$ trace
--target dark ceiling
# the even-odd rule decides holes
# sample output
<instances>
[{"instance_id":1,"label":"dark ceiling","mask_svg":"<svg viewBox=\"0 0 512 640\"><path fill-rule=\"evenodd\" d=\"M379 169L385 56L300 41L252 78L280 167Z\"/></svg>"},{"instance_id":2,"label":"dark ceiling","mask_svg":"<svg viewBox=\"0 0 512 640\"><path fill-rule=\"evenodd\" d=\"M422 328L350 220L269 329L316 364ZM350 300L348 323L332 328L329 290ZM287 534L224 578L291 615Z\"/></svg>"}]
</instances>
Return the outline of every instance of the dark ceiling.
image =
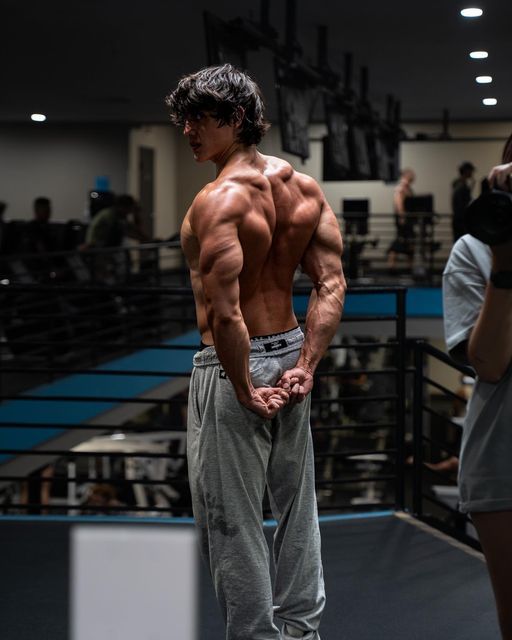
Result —
<instances>
[{"instance_id":1,"label":"dark ceiling","mask_svg":"<svg viewBox=\"0 0 512 640\"><path fill-rule=\"evenodd\" d=\"M200 1L138 0L50 0L45 3L32 0L2 0L0 9L2 32L0 123L27 122L32 112L46 113L49 122L98 122L153 123L166 121L164 97L181 75L207 64L202 12L206 9L226 20L241 17L259 20L259 1L218 0L210 5ZM477 0L465 3L451 0L353 0L349 1L297 0L298 37L305 62L315 64L317 24L329 26L329 65L342 76L344 52L353 52L356 90L360 65L369 67L369 98L375 108L384 115L386 94L391 93L401 100L403 121L441 120L443 108L449 110L451 120L509 120L512 95L509 57L512 20L512 0ZM266 95L271 118L275 118L272 57L268 52L260 51L249 55L249 70L261 85ZM286 0L272 0L269 20L284 42ZM485 11L481 19L463 19L458 12L465 6L479 6ZM476 48L489 51L488 60L472 61L467 54ZM492 85L477 85L474 77L482 72L494 77ZM482 97L497 97L497 107L483 107Z\"/></svg>"}]
</instances>

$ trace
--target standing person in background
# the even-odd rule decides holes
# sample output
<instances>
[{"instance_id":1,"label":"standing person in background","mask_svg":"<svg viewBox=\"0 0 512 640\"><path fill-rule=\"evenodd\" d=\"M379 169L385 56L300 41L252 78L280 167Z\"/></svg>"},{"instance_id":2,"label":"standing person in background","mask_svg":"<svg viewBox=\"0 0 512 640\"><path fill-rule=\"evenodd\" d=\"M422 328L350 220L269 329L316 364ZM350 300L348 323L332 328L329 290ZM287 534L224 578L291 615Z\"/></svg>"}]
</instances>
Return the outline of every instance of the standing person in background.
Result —
<instances>
[{"instance_id":1,"label":"standing person in background","mask_svg":"<svg viewBox=\"0 0 512 640\"><path fill-rule=\"evenodd\" d=\"M139 214L140 210L137 201L130 195L120 195L115 198L113 205L98 211L90 223L86 233L85 243L78 248L82 251L93 249L110 248L114 249L122 246L126 236L141 241L150 241L149 237L143 230ZM99 252L92 254L91 263L95 279L106 284L110 284L126 278L131 268L131 262L129 252L125 251Z\"/></svg>"},{"instance_id":2,"label":"standing person in background","mask_svg":"<svg viewBox=\"0 0 512 640\"><path fill-rule=\"evenodd\" d=\"M89 225L86 234L85 244L80 249L115 247L121 246L126 236L142 241L150 240L143 230L139 217L139 207L137 202L131 195L120 195L115 198L113 206L105 208L97 212Z\"/></svg>"},{"instance_id":3,"label":"standing person in background","mask_svg":"<svg viewBox=\"0 0 512 640\"><path fill-rule=\"evenodd\" d=\"M512 238L504 238L504 242L490 247L471 235L464 235L454 245L443 276L444 316L446 343L452 357L473 367L477 374L475 388L468 405L462 436L459 477L460 510L470 514L478 533L486 559L494 591L503 640L512 640L512 393ZM509 191L512 172L512 135L505 146L502 164L491 169L488 178L491 187Z\"/></svg>"},{"instance_id":4,"label":"standing person in background","mask_svg":"<svg viewBox=\"0 0 512 640\"><path fill-rule=\"evenodd\" d=\"M473 176L475 169L474 165L470 162L463 162L459 167L459 177L452 182L452 193L451 198L452 214L452 223L453 241L454 243L462 236L467 233L464 214L466 208L471 201L472 197L472 191L475 181Z\"/></svg>"},{"instance_id":5,"label":"standing person in background","mask_svg":"<svg viewBox=\"0 0 512 640\"><path fill-rule=\"evenodd\" d=\"M22 252L40 254L58 250L57 244L50 225L50 221L52 210L50 198L44 197L39 197L34 200L33 207L33 219L27 223L24 233Z\"/></svg>"},{"instance_id":6,"label":"standing person in background","mask_svg":"<svg viewBox=\"0 0 512 640\"><path fill-rule=\"evenodd\" d=\"M29 258L24 259L24 263L30 273L30 277L39 282L51 281L56 278L60 268L60 260L54 256L47 255L59 250L58 239L54 229L50 222L52 211L51 200L46 197L39 197L34 200L33 207L33 219L21 228L17 253L34 254ZM16 232L12 240L16 241Z\"/></svg>"},{"instance_id":7,"label":"standing person in background","mask_svg":"<svg viewBox=\"0 0 512 640\"><path fill-rule=\"evenodd\" d=\"M204 69L183 78L168 99L173 123L182 127L197 162L212 161L217 167L217 177L199 192L186 215L181 231L182 245L189 264L203 349L195 355L190 388L188 427L188 460L194 514L201 537L203 555L209 566L226 625L226 640L320 640L318 630L325 599L314 478L314 460L309 417L313 374L338 327L346 289L341 265L342 243L338 222L317 183L279 158L263 155L255 148L268 128L263 115L263 101L258 87L250 77L228 64ZM314 286L309 303L304 337L293 310L293 277L298 266L311 278ZM278 523L274 539L275 583L272 589L263 523L262 500L267 485L273 513ZM281 634L273 615L284 622Z\"/></svg>"},{"instance_id":8,"label":"standing person in background","mask_svg":"<svg viewBox=\"0 0 512 640\"><path fill-rule=\"evenodd\" d=\"M398 254L402 254L406 255L408 262L408 266L412 271L414 255L414 240L415 236L413 223L408 217L406 209L406 198L413 195L412 185L416 177L412 169L406 168L401 171L400 180L394 191L393 202L395 215L396 237L388 250L388 268L392 270L396 269L396 263Z\"/></svg>"}]
</instances>

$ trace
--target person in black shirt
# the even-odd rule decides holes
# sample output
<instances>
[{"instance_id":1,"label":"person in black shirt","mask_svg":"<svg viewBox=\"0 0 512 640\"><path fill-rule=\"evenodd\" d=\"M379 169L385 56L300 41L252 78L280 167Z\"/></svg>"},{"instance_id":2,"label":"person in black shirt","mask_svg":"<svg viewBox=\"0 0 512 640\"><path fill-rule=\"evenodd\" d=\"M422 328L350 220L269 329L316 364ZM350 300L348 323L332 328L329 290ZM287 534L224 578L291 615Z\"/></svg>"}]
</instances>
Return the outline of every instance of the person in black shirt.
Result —
<instances>
[{"instance_id":1,"label":"person in black shirt","mask_svg":"<svg viewBox=\"0 0 512 640\"><path fill-rule=\"evenodd\" d=\"M34 216L32 220L26 224L24 233L25 237L23 241L22 252L27 253L43 254L49 252L56 251L58 247L50 225L51 209L51 201L45 197L39 197L34 200L33 208Z\"/></svg>"},{"instance_id":2,"label":"person in black shirt","mask_svg":"<svg viewBox=\"0 0 512 640\"><path fill-rule=\"evenodd\" d=\"M459 177L452 182L452 196L451 200L453 217L452 218L453 241L454 243L463 235L467 233L464 216L465 209L471 201L472 197L471 193L474 185L474 180L473 175L475 168L471 162L464 162L459 167Z\"/></svg>"}]
</instances>

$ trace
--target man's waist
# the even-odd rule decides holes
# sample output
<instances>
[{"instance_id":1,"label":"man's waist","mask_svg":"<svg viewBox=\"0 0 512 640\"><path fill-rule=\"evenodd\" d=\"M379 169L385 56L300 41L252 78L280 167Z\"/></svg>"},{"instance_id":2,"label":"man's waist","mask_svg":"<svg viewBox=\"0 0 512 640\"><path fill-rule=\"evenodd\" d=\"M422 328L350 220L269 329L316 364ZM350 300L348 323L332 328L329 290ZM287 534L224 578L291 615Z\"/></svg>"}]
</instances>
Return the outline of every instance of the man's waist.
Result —
<instances>
[{"instance_id":1,"label":"man's waist","mask_svg":"<svg viewBox=\"0 0 512 640\"><path fill-rule=\"evenodd\" d=\"M258 336L255 336L250 339L250 357L264 357L279 356L294 350L299 350L302 346L304 338L302 330L298 326L285 332ZM214 346L208 346L201 343L200 351L194 355L194 366L205 366L211 364L218 364L219 360Z\"/></svg>"},{"instance_id":2,"label":"man's waist","mask_svg":"<svg viewBox=\"0 0 512 640\"><path fill-rule=\"evenodd\" d=\"M268 353L273 353L281 349L296 345L303 342L303 333L299 326L297 326L284 332L255 336L251 337L251 354L255 353L259 353L263 354Z\"/></svg>"}]
</instances>

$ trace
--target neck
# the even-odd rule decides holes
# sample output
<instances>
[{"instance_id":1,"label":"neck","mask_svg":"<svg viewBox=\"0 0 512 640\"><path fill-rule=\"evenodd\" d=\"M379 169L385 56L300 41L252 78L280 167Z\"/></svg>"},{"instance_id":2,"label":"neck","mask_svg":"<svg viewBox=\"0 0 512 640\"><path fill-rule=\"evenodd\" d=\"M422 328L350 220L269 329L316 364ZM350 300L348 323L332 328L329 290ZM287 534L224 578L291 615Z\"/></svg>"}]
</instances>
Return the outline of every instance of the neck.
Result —
<instances>
[{"instance_id":1,"label":"neck","mask_svg":"<svg viewBox=\"0 0 512 640\"><path fill-rule=\"evenodd\" d=\"M218 177L223 169L228 165L230 165L239 160L243 159L250 162L254 160L257 152L254 145L248 145L250 146L243 145L238 142L233 142L233 144L228 147L214 159L216 166L216 173Z\"/></svg>"}]
</instances>

